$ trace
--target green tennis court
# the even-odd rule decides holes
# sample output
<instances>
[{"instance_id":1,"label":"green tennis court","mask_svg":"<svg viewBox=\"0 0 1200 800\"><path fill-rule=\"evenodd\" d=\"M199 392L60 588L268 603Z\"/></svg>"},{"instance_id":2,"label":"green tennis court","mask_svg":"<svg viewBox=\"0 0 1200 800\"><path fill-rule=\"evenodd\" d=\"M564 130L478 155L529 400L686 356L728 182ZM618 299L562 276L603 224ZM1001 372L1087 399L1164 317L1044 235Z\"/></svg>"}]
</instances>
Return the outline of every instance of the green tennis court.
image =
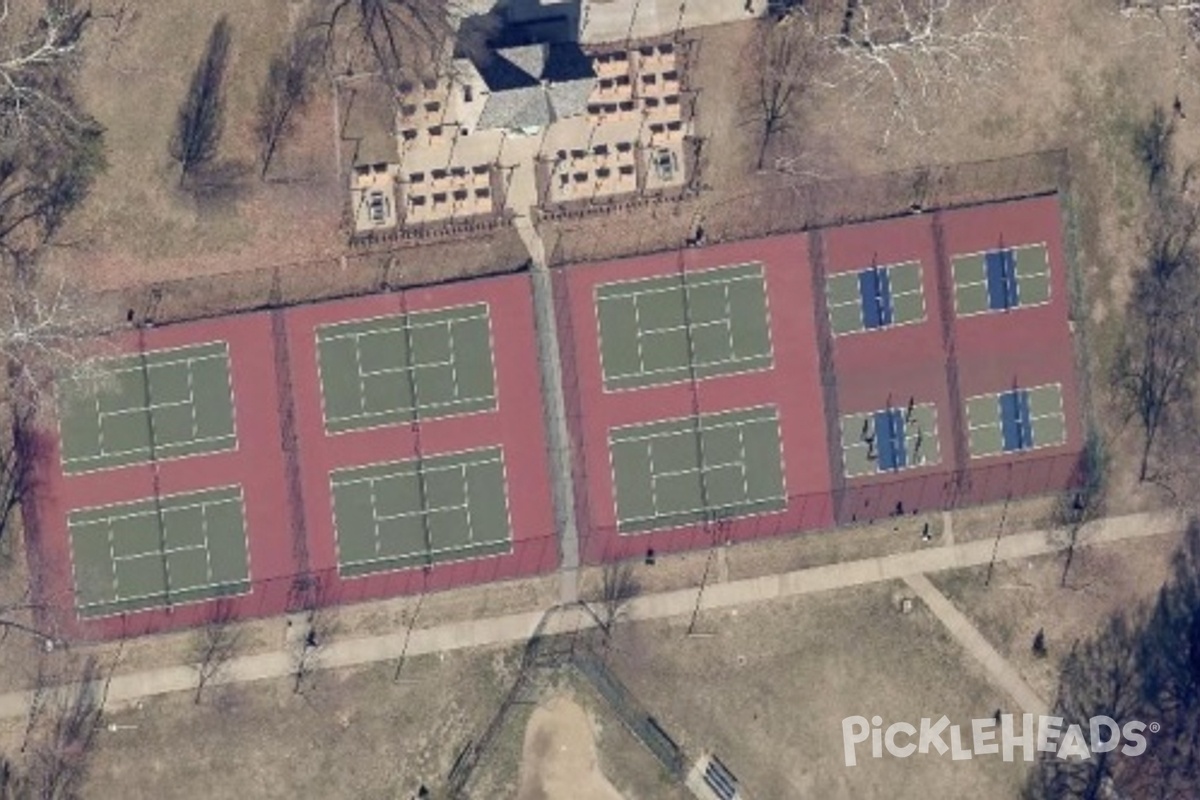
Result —
<instances>
[{"instance_id":1,"label":"green tennis court","mask_svg":"<svg viewBox=\"0 0 1200 800\"><path fill-rule=\"evenodd\" d=\"M490 448L454 454L333 471L331 478L340 573L349 576L508 553L512 547L502 449Z\"/></svg>"},{"instance_id":2,"label":"green tennis court","mask_svg":"<svg viewBox=\"0 0 1200 800\"><path fill-rule=\"evenodd\" d=\"M974 254L956 256L952 258L956 314L964 316L1043 304L1050 299L1050 285L1048 251L1044 243L993 250Z\"/></svg>"},{"instance_id":3,"label":"green tennis court","mask_svg":"<svg viewBox=\"0 0 1200 800\"><path fill-rule=\"evenodd\" d=\"M78 611L85 616L100 616L135 610L163 607L245 592L249 587L249 567L240 487L224 488L72 511L68 515Z\"/></svg>"},{"instance_id":4,"label":"green tennis court","mask_svg":"<svg viewBox=\"0 0 1200 800\"><path fill-rule=\"evenodd\" d=\"M764 274L762 264L743 264L675 275L599 285L595 292L605 390L637 389L655 385L764 369L773 365Z\"/></svg>"},{"instance_id":5,"label":"green tennis court","mask_svg":"<svg viewBox=\"0 0 1200 800\"><path fill-rule=\"evenodd\" d=\"M826 282L826 292L832 332L838 335L918 322L925 318L921 263L913 261L892 265L873 266L866 269L828 275Z\"/></svg>"},{"instance_id":6,"label":"green tennis court","mask_svg":"<svg viewBox=\"0 0 1200 800\"><path fill-rule=\"evenodd\" d=\"M489 313L486 303L321 326L316 333L326 429L333 433L489 410L496 405Z\"/></svg>"},{"instance_id":7,"label":"green tennis court","mask_svg":"<svg viewBox=\"0 0 1200 800\"><path fill-rule=\"evenodd\" d=\"M181 348L147 352L139 355L106 360L101 368L112 380L95 392L87 392L64 381L61 421L62 463L66 473L79 473L151 461L228 450L237 446L227 346L223 341Z\"/></svg>"},{"instance_id":8,"label":"green tennis court","mask_svg":"<svg viewBox=\"0 0 1200 800\"><path fill-rule=\"evenodd\" d=\"M1061 386L1056 383L1029 389L1017 389L972 397L966 403L968 426L969 450L971 457L984 457L1063 444L1066 437L1066 427Z\"/></svg>"},{"instance_id":9,"label":"green tennis court","mask_svg":"<svg viewBox=\"0 0 1200 800\"><path fill-rule=\"evenodd\" d=\"M940 444L938 435L936 406L929 404L913 404L904 407L844 415L841 420L844 476L850 478L936 464L940 462Z\"/></svg>"},{"instance_id":10,"label":"green tennis court","mask_svg":"<svg viewBox=\"0 0 1200 800\"><path fill-rule=\"evenodd\" d=\"M786 506L777 410L772 406L660 421L611 429L609 441L615 490L618 532L625 533L686 525L718 518L730 518L781 510Z\"/></svg>"}]
</instances>

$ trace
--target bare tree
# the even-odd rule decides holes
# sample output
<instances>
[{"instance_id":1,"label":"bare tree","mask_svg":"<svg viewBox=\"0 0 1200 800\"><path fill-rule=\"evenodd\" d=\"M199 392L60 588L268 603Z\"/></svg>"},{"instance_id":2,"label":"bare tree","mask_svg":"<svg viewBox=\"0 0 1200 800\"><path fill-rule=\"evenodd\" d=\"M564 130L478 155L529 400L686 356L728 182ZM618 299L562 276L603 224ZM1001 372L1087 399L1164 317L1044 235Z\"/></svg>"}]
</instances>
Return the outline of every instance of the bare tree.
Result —
<instances>
[{"instance_id":1,"label":"bare tree","mask_svg":"<svg viewBox=\"0 0 1200 800\"><path fill-rule=\"evenodd\" d=\"M1103 516L1105 509L1107 481L1107 456L1100 439L1089 437L1086 446L1077 459L1071 483L1072 488L1060 494L1053 510L1053 525L1066 531L1067 539L1066 555L1059 585L1065 587L1073 563L1079 533L1086 524Z\"/></svg>"},{"instance_id":2,"label":"bare tree","mask_svg":"<svg viewBox=\"0 0 1200 800\"><path fill-rule=\"evenodd\" d=\"M0 8L0 115L5 133L10 134L17 129L34 129L45 135L58 136L63 126L80 123L72 103L64 103L61 91L63 87L55 85L59 66L77 61L84 32L93 18L90 6L79 9L73 1L48 0L33 24L15 32L10 29L17 25L8 0L2 0Z\"/></svg>"},{"instance_id":3,"label":"bare tree","mask_svg":"<svg viewBox=\"0 0 1200 800\"><path fill-rule=\"evenodd\" d=\"M237 654L241 645L242 631L234 626L235 618L231 601L227 598L222 598L216 602L203 627L197 631L193 647L193 660L197 675L196 691L193 698L195 704L200 704L205 687L225 671L231 661Z\"/></svg>"},{"instance_id":4,"label":"bare tree","mask_svg":"<svg viewBox=\"0 0 1200 800\"><path fill-rule=\"evenodd\" d=\"M1135 153L1146 175L1148 188L1154 200L1161 200L1166 192L1175 188L1171 184L1174 179L1175 167L1173 142L1176 131L1176 119L1168 116L1162 105L1155 105L1149 120L1135 131L1134 140Z\"/></svg>"},{"instance_id":5,"label":"bare tree","mask_svg":"<svg viewBox=\"0 0 1200 800\"><path fill-rule=\"evenodd\" d=\"M1200 2L1195 2L1191 0L1118 0L1118 4L1121 14L1128 17L1142 14L1160 16L1167 12L1193 15L1200 11Z\"/></svg>"},{"instance_id":6,"label":"bare tree","mask_svg":"<svg viewBox=\"0 0 1200 800\"><path fill-rule=\"evenodd\" d=\"M211 162L216 157L224 123L224 79L231 37L231 29L227 17L222 15L213 26L202 58L192 76L187 94L180 106L177 115L176 129L169 143L169 155L181 166L181 183L198 168Z\"/></svg>"},{"instance_id":7,"label":"bare tree","mask_svg":"<svg viewBox=\"0 0 1200 800\"><path fill-rule=\"evenodd\" d=\"M30 429L34 412L26 407L20 410L8 409L12 414L12 425L6 441L0 434L0 540L6 534L13 514L29 493L33 483L32 462L32 435Z\"/></svg>"},{"instance_id":8,"label":"bare tree","mask_svg":"<svg viewBox=\"0 0 1200 800\"><path fill-rule=\"evenodd\" d=\"M49 629L38 623L37 613L47 610L46 606L30 601L30 593L27 589L18 601L0 604L0 642L6 641L11 633L17 633L31 638L44 647L51 649L57 645L62 644L62 640Z\"/></svg>"},{"instance_id":9,"label":"bare tree","mask_svg":"<svg viewBox=\"0 0 1200 800\"><path fill-rule=\"evenodd\" d=\"M310 609L306 614L304 627L298 633L293 643L293 693L304 695L310 688L312 674L319 666L321 655L328 642L336 632L337 622L334 609L318 605Z\"/></svg>"},{"instance_id":10,"label":"bare tree","mask_svg":"<svg viewBox=\"0 0 1200 800\"><path fill-rule=\"evenodd\" d=\"M1139 471L1139 480L1164 478L1151 472L1151 460L1161 432L1171 423L1173 415L1185 413L1194 393L1194 380L1200 344L1200 323L1195 312L1200 305L1200 265L1192 242L1196 224L1194 220L1186 223L1186 229L1158 229L1148 249L1146 267L1138 277L1126 322L1126 330L1117 361L1117 377L1131 416L1139 422L1143 435Z\"/></svg>"},{"instance_id":11,"label":"bare tree","mask_svg":"<svg viewBox=\"0 0 1200 800\"><path fill-rule=\"evenodd\" d=\"M313 83L322 53L320 40L315 37L310 26L301 26L286 47L272 58L265 83L259 92L255 130L259 145L260 178L265 179L273 159L284 140L294 132L295 116L301 112L311 97Z\"/></svg>"},{"instance_id":12,"label":"bare tree","mask_svg":"<svg viewBox=\"0 0 1200 800\"><path fill-rule=\"evenodd\" d=\"M389 84L396 88L421 76L441 73L451 52L455 30L454 17L466 17L465 5L459 0L326 0L328 10L322 24L326 31L326 51L332 57L340 46L347 50L362 47L369 62L367 69L375 71ZM355 61L352 53L345 53L348 60Z\"/></svg>"},{"instance_id":13,"label":"bare tree","mask_svg":"<svg viewBox=\"0 0 1200 800\"><path fill-rule=\"evenodd\" d=\"M502 24L503 12L473 13L480 7L467 0L320 0L324 12L318 28L325 30L325 60L336 72L373 73L397 91L408 92L417 83L433 78L455 77L453 56L463 56L475 60L487 58L487 44Z\"/></svg>"},{"instance_id":14,"label":"bare tree","mask_svg":"<svg viewBox=\"0 0 1200 800\"><path fill-rule=\"evenodd\" d=\"M28 257L49 240L60 227L69 211L78 205L104 164L102 130L92 117L83 111L75 96L75 84L84 37L94 19L90 6L79 10L70 0L48 0L40 13L11 13L8 0L0 0L0 203L0 254L12 257Z\"/></svg>"},{"instance_id":15,"label":"bare tree","mask_svg":"<svg viewBox=\"0 0 1200 800\"><path fill-rule=\"evenodd\" d=\"M987 87L990 79L1012 66L1017 46L1023 38L1017 5L1007 0L846 0L839 30L824 34L840 56L841 66L828 82L831 86L851 93L852 101L883 112L885 145L897 127L907 126L916 133L924 133L929 110Z\"/></svg>"},{"instance_id":16,"label":"bare tree","mask_svg":"<svg viewBox=\"0 0 1200 800\"><path fill-rule=\"evenodd\" d=\"M1126 318L1126 325L1115 363L1114 376L1129 417L1137 419L1143 434L1139 473L1139 480L1164 478L1151 473L1151 459L1163 431L1190 413L1196 370L1200 363L1200 320L1194 310L1200 306L1200 250L1197 246L1197 236L1200 231L1200 211L1185 194L1191 169L1185 169L1181 180L1176 178L1171 157L1173 125L1163 123L1164 115L1158 108L1137 140L1137 147L1147 173L1151 193L1143 267L1136 273Z\"/></svg>"},{"instance_id":17,"label":"bare tree","mask_svg":"<svg viewBox=\"0 0 1200 800\"><path fill-rule=\"evenodd\" d=\"M0 800L33 800L34 796L32 786L28 778L21 770L19 766L7 757L0 755Z\"/></svg>"},{"instance_id":18,"label":"bare tree","mask_svg":"<svg viewBox=\"0 0 1200 800\"><path fill-rule=\"evenodd\" d=\"M600 605L601 612L599 620L606 636L611 636L613 628L626 612L629 602L639 594L641 589L630 561L620 561L606 564L603 566Z\"/></svg>"},{"instance_id":19,"label":"bare tree","mask_svg":"<svg viewBox=\"0 0 1200 800\"><path fill-rule=\"evenodd\" d=\"M1138 718L1139 707L1137 621L1131 622L1124 614L1112 617L1105 629L1093 639L1077 644L1065 659L1053 715L1063 718L1063 730L1072 725L1078 725L1086 732L1093 717L1107 716L1121 722ZM1101 790L1111 779L1117 753L1096 751L1087 760L1071 759L1043 759L1032 773L1028 794L1040 798L1099 798Z\"/></svg>"},{"instance_id":20,"label":"bare tree","mask_svg":"<svg viewBox=\"0 0 1200 800\"><path fill-rule=\"evenodd\" d=\"M56 688L44 723L36 733L34 740L27 750L27 776L35 797L42 799L66 800L79 796L79 789L84 779L95 734L99 731L111 670L106 677L94 655L84 660L76 679L72 683Z\"/></svg>"},{"instance_id":21,"label":"bare tree","mask_svg":"<svg viewBox=\"0 0 1200 800\"><path fill-rule=\"evenodd\" d=\"M1146 732L1147 748L1142 755L1126 756L1118 750L1092 750L1088 759L1060 758L1053 752L1038 753L1038 763L1029 771L1024 796L1030 800L1091 799L1126 797L1191 800L1200 781L1200 672L1196 667L1200 651L1200 524L1190 521L1170 579L1162 586L1153 604L1118 611L1098 634L1076 645L1064 661L1053 715L1063 717L1062 730L1075 723L1089 740L1089 721L1098 715L1108 716L1121 725L1134 720L1158 726Z\"/></svg>"},{"instance_id":22,"label":"bare tree","mask_svg":"<svg viewBox=\"0 0 1200 800\"><path fill-rule=\"evenodd\" d=\"M759 127L757 169L763 169L769 148L776 137L795 126L798 117L802 112L801 103L814 84L822 51L822 43L812 27L810 17L797 11L761 28L760 38L751 52L757 75L750 120Z\"/></svg>"},{"instance_id":23,"label":"bare tree","mask_svg":"<svg viewBox=\"0 0 1200 800\"><path fill-rule=\"evenodd\" d=\"M104 384L108 377L104 359L111 349L92 337L110 326L105 304L64 280L46 281L39 285L30 273L7 297L6 308L0 305L0 360L7 372L10 400L28 407L18 413L38 412L53 400L54 394L65 385L71 394L89 395Z\"/></svg>"}]
</instances>

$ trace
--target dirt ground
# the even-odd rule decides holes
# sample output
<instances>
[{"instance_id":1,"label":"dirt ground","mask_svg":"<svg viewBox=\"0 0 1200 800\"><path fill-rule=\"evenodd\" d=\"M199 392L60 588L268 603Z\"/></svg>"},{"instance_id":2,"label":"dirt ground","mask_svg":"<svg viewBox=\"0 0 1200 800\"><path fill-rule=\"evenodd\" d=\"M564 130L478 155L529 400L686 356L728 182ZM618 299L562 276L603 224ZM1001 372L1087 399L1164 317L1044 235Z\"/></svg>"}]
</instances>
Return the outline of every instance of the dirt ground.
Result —
<instances>
[{"instance_id":1,"label":"dirt ground","mask_svg":"<svg viewBox=\"0 0 1200 800\"><path fill-rule=\"evenodd\" d=\"M689 755L712 751L737 775L749 797L907 798L1013 796L1024 766L990 758L954 763L949 758L865 759L852 769L843 764L841 720L850 713L913 721L947 714L955 723L989 715L1005 702L921 606L904 616L893 605L899 585L880 585L703 615L699 636L686 636L687 619L619 625L609 661L614 671ZM422 782L436 791L462 747L484 729L515 677L520 648L492 648L410 659L401 682L393 682L393 665L319 673L305 696L294 695L289 680L214 688L199 707L188 694L154 698L133 709L106 715L82 796L138 798L229 797L408 797ZM559 678L531 705L518 705L490 755L482 761L470 797L532 800L682 800L687 794L665 781L660 767L582 680ZM0 728L4 750L13 753L23 727L18 719Z\"/></svg>"},{"instance_id":2,"label":"dirt ground","mask_svg":"<svg viewBox=\"0 0 1200 800\"><path fill-rule=\"evenodd\" d=\"M140 7L125 18L118 30L99 25L81 71L83 101L105 128L108 168L62 238L66 246L58 248L51 264L64 272L86 275L91 286L102 287L231 270L235 268L337 256L344 240L338 233L342 197L332 154L333 129L327 91L317 94L267 181L259 181L253 128L257 94L270 59L288 35L287 7L278 3L240 3L229 0L200 4L173 1ZM218 156L220 171L229 177L228 184L200 194L180 189L178 169L169 158L168 146L178 107L212 26L221 14L228 15L233 34L225 87L225 125Z\"/></svg>"},{"instance_id":3,"label":"dirt ground","mask_svg":"<svg viewBox=\"0 0 1200 800\"><path fill-rule=\"evenodd\" d=\"M845 766L841 728L843 718L857 714L918 724L922 717L948 716L952 722L988 717L1006 702L945 632L941 624L920 607L903 616L893 603L899 585L882 584L704 614L697 629L703 635L687 636L688 619L619 625L611 659L612 668L688 753L712 752L734 773L749 798L871 798L1013 797L1023 777L1024 764L986 758L954 762L949 756L871 759L866 749L855 767ZM619 771L606 772L617 783Z\"/></svg>"},{"instance_id":4,"label":"dirt ground","mask_svg":"<svg viewBox=\"0 0 1200 800\"><path fill-rule=\"evenodd\" d=\"M516 800L623 800L621 795L600 772L592 725L584 709L566 696L553 696L535 709L526 727L520 774L520 788Z\"/></svg>"},{"instance_id":5,"label":"dirt ground","mask_svg":"<svg viewBox=\"0 0 1200 800\"><path fill-rule=\"evenodd\" d=\"M81 797L168 800L203 797L276 798L409 798L423 782L434 785L446 775L455 757L486 722L511 682L520 650L487 649L410 660L401 683L394 682L392 665L322 673L303 697L294 694L289 680L219 688L199 707L185 694L147 700L138 708L106 716ZM20 734L21 720L5 726L5 753Z\"/></svg>"}]
</instances>

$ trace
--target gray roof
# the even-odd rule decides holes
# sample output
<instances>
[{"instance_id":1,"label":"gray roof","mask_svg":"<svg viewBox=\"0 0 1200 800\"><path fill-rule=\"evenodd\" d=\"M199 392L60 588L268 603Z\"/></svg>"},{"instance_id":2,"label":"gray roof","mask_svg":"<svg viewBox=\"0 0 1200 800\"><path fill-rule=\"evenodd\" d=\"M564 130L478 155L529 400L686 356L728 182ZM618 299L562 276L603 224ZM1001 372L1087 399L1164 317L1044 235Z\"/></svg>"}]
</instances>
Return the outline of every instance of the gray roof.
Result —
<instances>
[{"instance_id":1,"label":"gray roof","mask_svg":"<svg viewBox=\"0 0 1200 800\"><path fill-rule=\"evenodd\" d=\"M594 79L587 79L551 84L547 89L548 96L555 118L559 119L580 114L586 111L587 103L594 87Z\"/></svg>"},{"instance_id":2,"label":"gray roof","mask_svg":"<svg viewBox=\"0 0 1200 800\"><path fill-rule=\"evenodd\" d=\"M512 128L544 127L559 119L583 113L596 78L590 61L574 43L547 44L542 43L503 48L493 51L485 63L475 65L484 83L488 86L489 96L478 122L480 128Z\"/></svg>"}]
</instances>

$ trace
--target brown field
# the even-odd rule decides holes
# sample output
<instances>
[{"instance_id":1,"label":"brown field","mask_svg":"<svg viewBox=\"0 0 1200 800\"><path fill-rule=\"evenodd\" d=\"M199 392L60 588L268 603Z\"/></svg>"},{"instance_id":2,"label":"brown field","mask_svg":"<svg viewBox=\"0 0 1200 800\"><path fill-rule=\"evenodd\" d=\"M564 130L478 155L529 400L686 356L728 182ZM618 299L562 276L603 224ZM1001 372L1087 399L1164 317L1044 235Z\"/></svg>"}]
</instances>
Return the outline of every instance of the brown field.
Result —
<instances>
[{"instance_id":1,"label":"brown field","mask_svg":"<svg viewBox=\"0 0 1200 800\"><path fill-rule=\"evenodd\" d=\"M1010 796L1024 768L982 758L966 764L945 759L864 760L852 770L842 765L841 718L853 713L880 714L894 720L946 715L956 722L988 714L1005 703L922 608L902 617L893 606L894 585L880 585L705 615L700 628L707 636L688 638L685 620L619 625L610 658L613 669L690 755L711 749L735 772L751 797L794 797L816 791L827 798L952 796L953 787L966 786L981 798ZM406 797L421 781L437 789L463 745L482 731L515 677L520 648L493 648L410 659L400 683L393 682L393 665L318 673L303 695L293 694L290 680L212 688L199 707L185 694L146 699L140 707L107 714L90 762L84 797L162 798L235 795L249 800L279 797ZM564 695L584 709L595 744L595 770L627 800L681 800L687 795L667 782L656 762L577 675L550 676L538 696L538 706ZM540 758L525 742L534 704L515 708L468 787L471 798L512 797ZM11 746L21 739L22 720L6 723L3 740ZM546 800L574 795L548 794Z\"/></svg>"},{"instance_id":2,"label":"brown field","mask_svg":"<svg viewBox=\"0 0 1200 800\"><path fill-rule=\"evenodd\" d=\"M221 688L197 708L186 694L147 700L141 708L108 715L107 722L120 727L100 730L83 796L136 798L231 797L247 798L317 797L406 798L423 780L433 784L447 773L456 754L487 720L511 681L519 650L495 649L412 659L401 683L394 683L392 665L321 674L302 697L293 693L290 680ZM6 727L7 742L20 734L18 723Z\"/></svg>"},{"instance_id":3,"label":"brown field","mask_svg":"<svg viewBox=\"0 0 1200 800\"><path fill-rule=\"evenodd\" d=\"M225 2L198 4L175 2L142 7L109 42L97 42L87 53L82 72L85 104L106 128L108 169L64 238L78 246L62 252L56 266L88 275L91 286L104 287L335 256L340 252L342 237L337 233L342 201L332 155L333 132L327 91L320 91L269 183L259 182L252 128L257 94L271 56L287 38L288 14L285 4ZM233 184L201 198L179 187L179 173L167 154L177 108L213 23L225 12L232 26L231 56L226 75L225 129L218 158Z\"/></svg>"},{"instance_id":4,"label":"brown field","mask_svg":"<svg viewBox=\"0 0 1200 800\"><path fill-rule=\"evenodd\" d=\"M892 602L897 586L879 585L704 615L697 629L706 636L687 637L687 620L619 626L613 659L616 671L689 752L712 751L738 776L749 797L780 798L818 796L836 798L1011 797L1022 776L1023 766L994 759L959 762L930 757L901 760L861 758L854 769L844 766L840 720L853 714L880 715L891 721L947 716L953 721L989 716L1007 702L960 653L938 622L921 608L902 616Z\"/></svg>"},{"instance_id":5,"label":"brown field","mask_svg":"<svg viewBox=\"0 0 1200 800\"><path fill-rule=\"evenodd\" d=\"M1076 642L1084 639L1104 625L1110 615L1131 611L1140 603L1152 602L1160 586L1170 577L1171 558L1181 539L1177 536L1162 536L1137 542L1089 547L1077 551L1063 586L1064 556L1048 556L997 564L988 583L986 566L934 574L929 577L976 625L986 638L1018 669L1035 690L1048 699L1054 696L1058 667ZM1031 646L1038 630L1044 629L1047 658L1034 657Z\"/></svg>"}]
</instances>

